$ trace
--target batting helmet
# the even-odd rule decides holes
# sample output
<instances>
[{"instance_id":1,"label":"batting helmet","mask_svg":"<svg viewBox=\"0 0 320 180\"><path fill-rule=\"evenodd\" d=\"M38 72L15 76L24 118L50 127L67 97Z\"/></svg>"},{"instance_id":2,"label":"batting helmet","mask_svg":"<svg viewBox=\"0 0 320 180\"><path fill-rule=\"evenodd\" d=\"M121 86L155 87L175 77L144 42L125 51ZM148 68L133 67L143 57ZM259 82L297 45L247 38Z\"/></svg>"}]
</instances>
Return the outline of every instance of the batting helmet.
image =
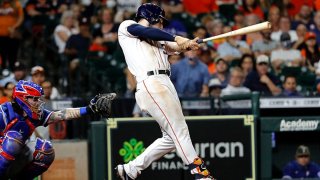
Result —
<instances>
[{"instance_id":1,"label":"batting helmet","mask_svg":"<svg viewBox=\"0 0 320 180\"><path fill-rule=\"evenodd\" d=\"M42 87L30 81L28 81L20 80L15 87L13 91L13 99L26 113L29 118L36 119L40 119L42 113L44 102L41 98L44 94Z\"/></svg>"},{"instance_id":2,"label":"batting helmet","mask_svg":"<svg viewBox=\"0 0 320 180\"><path fill-rule=\"evenodd\" d=\"M149 3L145 3L139 7L137 12L135 18L137 22L141 19L146 19L149 23L153 25L161 21L159 20L162 19L164 24L167 24L168 22L168 21L165 17L165 11L159 6L155 4Z\"/></svg>"}]
</instances>

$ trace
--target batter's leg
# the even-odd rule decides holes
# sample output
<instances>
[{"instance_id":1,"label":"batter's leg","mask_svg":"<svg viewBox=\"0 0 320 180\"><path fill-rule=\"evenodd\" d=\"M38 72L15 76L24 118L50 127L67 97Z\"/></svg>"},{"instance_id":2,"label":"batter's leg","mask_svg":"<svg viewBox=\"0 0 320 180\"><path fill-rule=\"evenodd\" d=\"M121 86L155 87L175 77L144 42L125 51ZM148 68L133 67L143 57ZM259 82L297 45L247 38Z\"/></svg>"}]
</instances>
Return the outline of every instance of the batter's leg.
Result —
<instances>
[{"instance_id":1,"label":"batter's leg","mask_svg":"<svg viewBox=\"0 0 320 180\"><path fill-rule=\"evenodd\" d=\"M145 93L136 94L143 97L137 97L137 102L142 109L146 109L155 119L158 123L168 134L172 139L175 144L178 153L186 165L193 163L194 159L198 157L198 156L194 148L190 137L189 132L181 107L180 103L177 97L176 92L169 79L167 84L154 82L156 80L148 79L144 81L142 83L141 91Z\"/></svg>"},{"instance_id":2,"label":"batter's leg","mask_svg":"<svg viewBox=\"0 0 320 180\"><path fill-rule=\"evenodd\" d=\"M174 150L175 149L175 145L170 136L164 131L162 131L163 135L163 137L156 140L149 146L146 149L146 150L135 159L127 164L117 166L120 176L124 176L122 172L123 168L128 176L133 179L137 178L138 175L142 173L140 172L145 169L153 162L157 160L166 154Z\"/></svg>"},{"instance_id":3,"label":"batter's leg","mask_svg":"<svg viewBox=\"0 0 320 180\"><path fill-rule=\"evenodd\" d=\"M206 168L201 158L199 158L194 148L190 137L189 132L181 107L179 99L173 85L170 81L163 81L159 83L151 78L143 82L142 92L146 92L147 94L140 98L137 97L138 104L141 106L141 109L146 109L156 120L163 129L167 132L174 142L176 147L177 152L180 156L184 163L188 165L191 172L195 177L195 179L213 179L210 175L209 171ZM140 105L138 99L140 99Z\"/></svg>"}]
</instances>

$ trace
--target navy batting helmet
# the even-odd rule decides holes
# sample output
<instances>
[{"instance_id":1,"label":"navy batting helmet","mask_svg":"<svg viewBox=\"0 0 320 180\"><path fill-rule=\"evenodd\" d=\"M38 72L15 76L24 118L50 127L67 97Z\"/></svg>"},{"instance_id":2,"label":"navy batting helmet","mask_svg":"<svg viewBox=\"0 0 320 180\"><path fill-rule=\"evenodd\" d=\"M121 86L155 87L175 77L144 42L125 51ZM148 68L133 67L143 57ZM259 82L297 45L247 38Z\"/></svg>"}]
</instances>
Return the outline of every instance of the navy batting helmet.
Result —
<instances>
[{"instance_id":1,"label":"navy batting helmet","mask_svg":"<svg viewBox=\"0 0 320 180\"><path fill-rule=\"evenodd\" d=\"M136 21L138 21L143 18L144 19L145 19L152 25L157 23L160 22L160 19L163 19L163 23L166 24L168 23L168 21L165 17L165 11L159 6L155 4L149 3L145 3L139 7L135 17Z\"/></svg>"}]
</instances>

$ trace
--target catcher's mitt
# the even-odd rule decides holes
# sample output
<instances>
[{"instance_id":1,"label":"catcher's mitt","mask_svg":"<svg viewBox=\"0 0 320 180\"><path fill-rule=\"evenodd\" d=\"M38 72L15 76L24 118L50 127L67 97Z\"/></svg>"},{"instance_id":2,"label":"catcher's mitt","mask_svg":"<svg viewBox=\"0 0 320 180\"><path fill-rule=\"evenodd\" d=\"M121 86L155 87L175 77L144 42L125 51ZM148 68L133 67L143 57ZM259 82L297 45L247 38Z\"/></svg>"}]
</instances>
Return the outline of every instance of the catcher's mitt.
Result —
<instances>
[{"instance_id":1,"label":"catcher's mitt","mask_svg":"<svg viewBox=\"0 0 320 180\"><path fill-rule=\"evenodd\" d=\"M95 96L90 102L89 107L93 113L101 115L106 118L110 117L111 111L111 105L112 101L116 96L116 94L114 93L108 93L106 94L100 94Z\"/></svg>"}]
</instances>

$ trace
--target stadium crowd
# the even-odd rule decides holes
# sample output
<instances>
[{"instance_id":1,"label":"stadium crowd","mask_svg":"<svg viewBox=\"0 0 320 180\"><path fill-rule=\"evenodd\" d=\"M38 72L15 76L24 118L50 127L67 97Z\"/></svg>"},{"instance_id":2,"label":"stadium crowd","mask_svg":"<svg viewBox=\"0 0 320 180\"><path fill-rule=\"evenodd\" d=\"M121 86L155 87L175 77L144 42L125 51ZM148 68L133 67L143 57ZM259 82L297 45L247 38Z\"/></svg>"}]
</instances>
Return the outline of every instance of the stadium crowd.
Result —
<instances>
[{"instance_id":1,"label":"stadium crowd","mask_svg":"<svg viewBox=\"0 0 320 180\"><path fill-rule=\"evenodd\" d=\"M287 96L291 97L314 96L320 94L320 53L319 49L320 41L320 0L204 0L200 1L188 0L164 0L160 1L138 0L2 0L0 6L0 48L1 62L0 99L10 99L8 89L20 79L29 79L33 76L40 74L42 79L38 82L51 88L52 98L57 98L75 96L90 96L99 92L116 91L122 97L133 97L135 89L135 80L126 66L123 54L117 40L117 32L119 24L126 19L133 19L137 8L143 3L148 2L159 4L165 11L169 24L163 29L170 33L191 38L197 37L205 38L234 30L261 22L270 21L273 29L260 32L210 41L202 45L201 49L197 51L191 51L169 57L171 65L171 77L180 97L218 97L225 95L255 91L259 91L265 96Z\"/></svg>"}]
</instances>

